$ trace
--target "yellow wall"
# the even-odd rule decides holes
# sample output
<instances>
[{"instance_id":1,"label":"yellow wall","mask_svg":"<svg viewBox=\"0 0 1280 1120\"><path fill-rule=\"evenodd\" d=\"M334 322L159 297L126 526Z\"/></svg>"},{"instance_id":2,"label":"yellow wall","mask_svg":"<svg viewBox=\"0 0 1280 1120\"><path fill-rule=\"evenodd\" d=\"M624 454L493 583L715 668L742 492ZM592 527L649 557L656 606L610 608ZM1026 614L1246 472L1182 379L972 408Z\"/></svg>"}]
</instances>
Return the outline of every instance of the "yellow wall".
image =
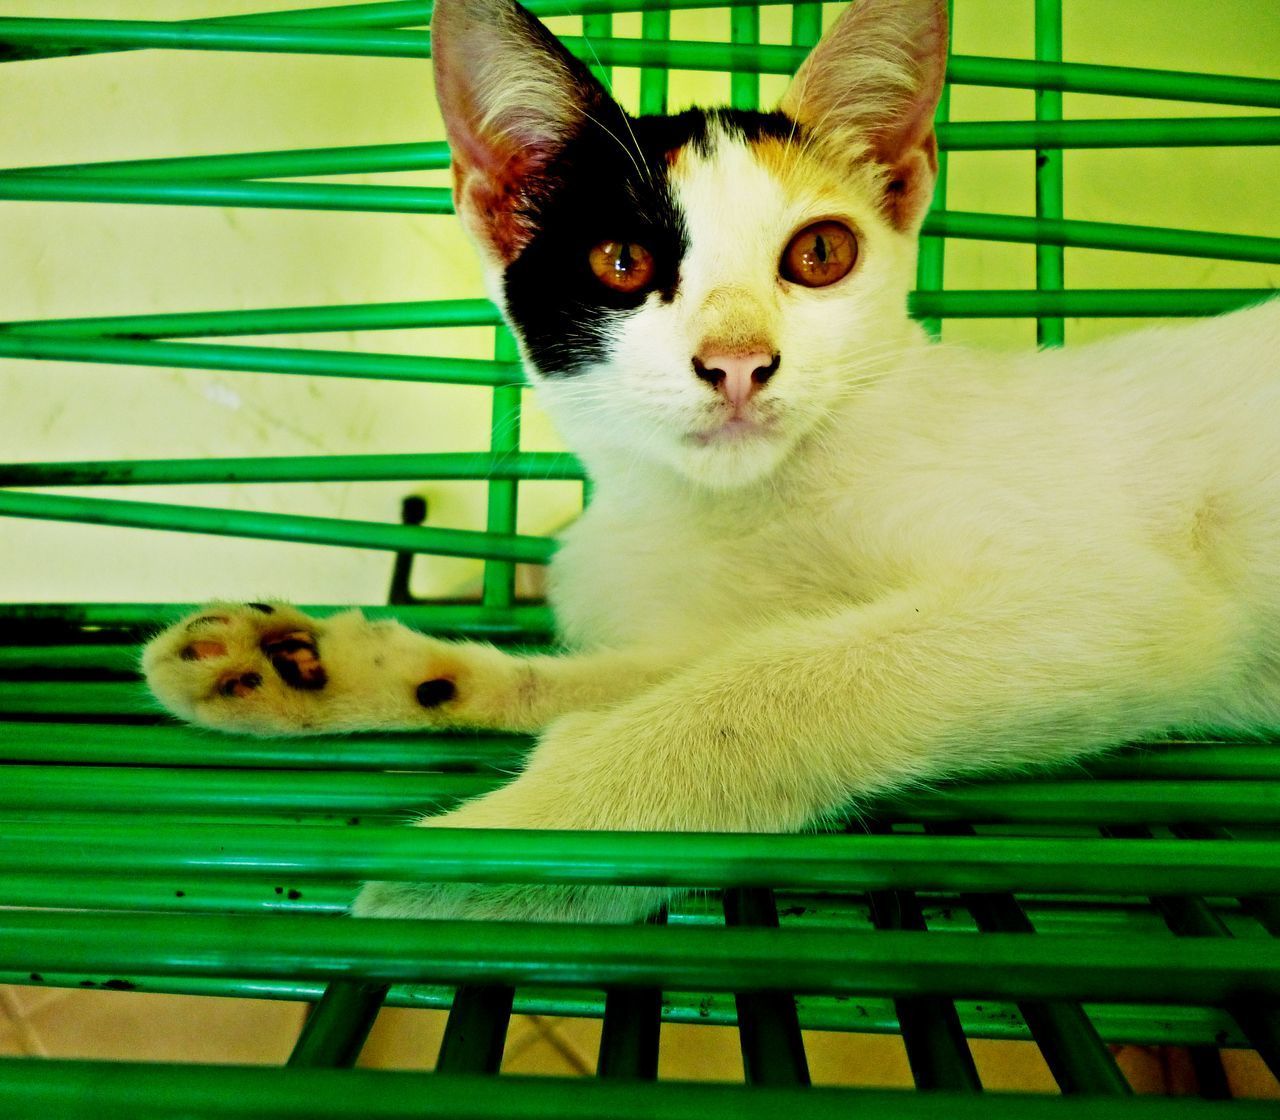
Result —
<instances>
[{"instance_id":1,"label":"yellow wall","mask_svg":"<svg viewBox=\"0 0 1280 1120\"><path fill-rule=\"evenodd\" d=\"M481 295L477 268L451 217L0 202L0 319L426 299ZM430 90L430 63L413 60L186 52L139 51L0 66L0 162L2 166L436 139L443 133ZM488 392L469 388L0 360L0 459L29 460L464 450L484 446ZM391 560L383 553L0 519L0 599L189 601L213 596L284 596L300 601L378 602L384 595ZM1070 152L1066 161L1067 217L1273 235L1278 159L1274 150ZM1277 77L1280 72L1280 5L1273 0L1167 0L1066 0L1065 39L1068 60ZM95 490L105 496L393 521L408 483ZM1072 250L1065 263L1070 286L1265 286L1280 278L1274 267ZM0 13L13 16L173 19L320 5L315 0L2 0ZM1022 152L954 155L949 203L955 208L1010 213L1032 212L1032 156ZM955 45L961 52L1028 57L1032 50L1032 0L956 0ZM374 332L248 341L402 353L488 355L490 330ZM950 287L1029 287L1034 279L1032 248L969 242L948 248L947 282ZM1225 115L1249 110L1068 95L1066 116ZM482 528L483 486L433 483L416 487L430 499L435 524ZM1032 94L971 88L954 91L953 119L1026 118ZM523 530L543 531L565 515L577 497L574 485L523 486ZM1035 337L1030 322L948 323L946 337L1023 345ZM416 565L415 591L433 595L453 590L474 571L467 562L428 559ZM728 98L727 77L680 73L673 80L673 105ZM726 38L728 15L718 11L675 14L674 32L688 38ZM526 449L556 446L547 426L531 413L526 422ZM765 39L786 42L788 9L765 10ZM444 185L436 173L348 180ZM1068 323L1069 342L1126 324ZM618 94L634 105L636 75L618 71ZM618 34L638 34L639 16L619 16ZM764 79L765 102L781 93L782 78ZM553 26L577 34L581 21L565 18Z\"/></svg>"}]
</instances>

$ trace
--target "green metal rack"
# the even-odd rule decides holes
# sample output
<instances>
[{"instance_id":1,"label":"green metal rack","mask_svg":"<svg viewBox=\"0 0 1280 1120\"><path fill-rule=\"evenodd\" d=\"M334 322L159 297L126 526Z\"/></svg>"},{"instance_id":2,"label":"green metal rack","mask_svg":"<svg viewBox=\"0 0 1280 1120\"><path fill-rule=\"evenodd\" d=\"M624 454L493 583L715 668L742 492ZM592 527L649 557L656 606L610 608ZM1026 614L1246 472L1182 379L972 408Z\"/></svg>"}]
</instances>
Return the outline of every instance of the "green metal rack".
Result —
<instances>
[{"instance_id":1,"label":"green metal rack","mask_svg":"<svg viewBox=\"0 0 1280 1120\"><path fill-rule=\"evenodd\" d=\"M1191 1047L1204 1098L1222 1095L1221 1047L1251 1049L1280 1073L1280 746L1273 740L1140 744L1074 770L911 793L862 807L843 831L805 837L468 832L404 828L407 807L448 804L491 788L521 759L529 740L509 735L367 735L271 741L215 737L162 719L136 677L137 644L185 604L96 602L0 605L0 982L305 1001L314 1005L286 1069L0 1059L0 1114L7 1116L713 1117L774 1115L1021 1118L1275 1117L1277 1102L1135 1097L1111 1052L1117 1042ZM490 446L464 454L0 463L0 515L479 558L485 562L482 599L368 608L434 631L529 643L547 640L552 622L545 605L516 598L515 564L549 560L554 542L515 532L521 483L584 477L574 456L520 451L520 371L514 347L486 300L452 300L0 323L0 357L456 384L493 396ZM1280 238L1072 220L1064 214L1065 149L1278 144L1280 115L1063 121L1064 91L1280 109L1280 81L1063 62L1061 0L1034 0L1035 58L952 57L949 82L1035 90L1033 121L949 122L949 86L939 111L941 180L922 246L913 311L934 333L951 317L1034 318L1042 345L1061 344L1066 317L1208 315L1257 301L1266 289L1070 289L1062 265L1067 246L1280 264ZM294 177L445 168L445 144L422 142L0 170L0 199L449 213L447 189L282 181ZM564 41L607 77L613 67L641 67L640 111L664 111L669 68L728 71L735 105L757 106L760 74L789 74L821 34L822 5L793 4L791 45L761 43L757 4L726 0L530 0L537 15L581 14L583 36ZM430 3L398 0L186 22L0 18L0 62L150 48L428 58ZM659 922L633 928L336 921L363 878L486 882L661 884L698 888ZM489 510L483 532L47 494L55 486L401 479L487 481ZM598 1077L576 1081L495 1076L512 1011L604 1018ZM491 360L202 343L223 336L465 325L496 327ZM804 1030L899 1034L920 1093L809 1088ZM1034 214L1005 216L947 210L947 152L1021 150L1036 161ZM741 1035L746 1087L656 1081L662 1022L735 1024ZM451 1009L434 1075L350 1069L381 1006ZM1034 289L958 291L944 286L944 246L955 237L1035 245ZM982 1095L969 1038L1034 1039L1064 1095ZM672 10L729 7L727 43L672 40ZM615 13L642 11L640 39L614 37Z\"/></svg>"}]
</instances>

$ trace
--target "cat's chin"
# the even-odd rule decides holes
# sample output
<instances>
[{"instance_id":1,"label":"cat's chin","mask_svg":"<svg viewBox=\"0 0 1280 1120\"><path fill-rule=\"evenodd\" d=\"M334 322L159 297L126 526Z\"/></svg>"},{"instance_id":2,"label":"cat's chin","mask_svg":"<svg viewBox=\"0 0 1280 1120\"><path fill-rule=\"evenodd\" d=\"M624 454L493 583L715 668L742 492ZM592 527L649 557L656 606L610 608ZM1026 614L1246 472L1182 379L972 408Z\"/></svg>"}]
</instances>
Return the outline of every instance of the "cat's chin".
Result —
<instances>
[{"instance_id":1,"label":"cat's chin","mask_svg":"<svg viewBox=\"0 0 1280 1120\"><path fill-rule=\"evenodd\" d=\"M705 488L721 491L741 488L760 481L772 474L787 456L795 442L785 437L774 425L740 421L730 421L712 430L694 433L683 440L675 455L672 465L689 480Z\"/></svg>"}]
</instances>

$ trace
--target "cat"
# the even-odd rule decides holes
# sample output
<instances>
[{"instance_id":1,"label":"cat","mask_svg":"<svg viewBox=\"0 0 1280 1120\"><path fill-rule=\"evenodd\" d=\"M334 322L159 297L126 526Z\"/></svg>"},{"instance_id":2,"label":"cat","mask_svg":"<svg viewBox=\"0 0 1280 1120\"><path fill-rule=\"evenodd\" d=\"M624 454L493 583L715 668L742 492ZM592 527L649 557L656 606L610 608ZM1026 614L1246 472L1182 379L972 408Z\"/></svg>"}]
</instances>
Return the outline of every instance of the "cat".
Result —
<instances>
[{"instance_id":1,"label":"cat","mask_svg":"<svg viewBox=\"0 0 1280 1120\"><path fill-rule=\"evenodd\" d=\"M523 772L498 790L420 823L427 826L790 832L814 826L861 798L917 781L1064 760L1177 726L1248 730L1280 723L1280 311L1276 301L1209 321L1160 327L1074 349L1009 356L931 343L905 313L919 234L938 164L933 115L944 77L947 35L943 0L865 0L846 10L808 57L775 112L700 110L633 119L536 19L510 0L436 0L433 29L436 86L454 156L455 200L542 401L595 480L593 504L567 531L551 568L551 599L567 652L520 657L480 643L445 643L352 611L319 622L282 603L212 604L158 636L143 654L154 696L184 720L258 735L461 726L540 732ZM355 915L630 921L662 903L660 889L368 883L353 904Z\"/></svg>"}]
</instances>

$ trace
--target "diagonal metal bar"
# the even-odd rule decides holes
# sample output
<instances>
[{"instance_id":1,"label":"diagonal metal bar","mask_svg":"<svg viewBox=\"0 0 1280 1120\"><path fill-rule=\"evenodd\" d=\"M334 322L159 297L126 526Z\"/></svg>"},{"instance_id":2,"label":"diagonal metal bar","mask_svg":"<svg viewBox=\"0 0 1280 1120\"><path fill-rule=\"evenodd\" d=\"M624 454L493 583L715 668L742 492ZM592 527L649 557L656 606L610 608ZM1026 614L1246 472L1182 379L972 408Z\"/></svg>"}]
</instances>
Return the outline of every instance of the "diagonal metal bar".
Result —
<instances>
[{"instance_id":1,"label":"diagonal metal bar","mask_svg":"<svg viewBox=\"0 0 1280 1120\"><path fill-rule=\"evenodd\" d=\"M336 980L328 985L323 996L312 1008L287 1063L289 1067L328 1068L346 1068L354 1065L373 1025L389 989L387 984L366 984L355 981Z\"/></svg>"}]
</instances>

